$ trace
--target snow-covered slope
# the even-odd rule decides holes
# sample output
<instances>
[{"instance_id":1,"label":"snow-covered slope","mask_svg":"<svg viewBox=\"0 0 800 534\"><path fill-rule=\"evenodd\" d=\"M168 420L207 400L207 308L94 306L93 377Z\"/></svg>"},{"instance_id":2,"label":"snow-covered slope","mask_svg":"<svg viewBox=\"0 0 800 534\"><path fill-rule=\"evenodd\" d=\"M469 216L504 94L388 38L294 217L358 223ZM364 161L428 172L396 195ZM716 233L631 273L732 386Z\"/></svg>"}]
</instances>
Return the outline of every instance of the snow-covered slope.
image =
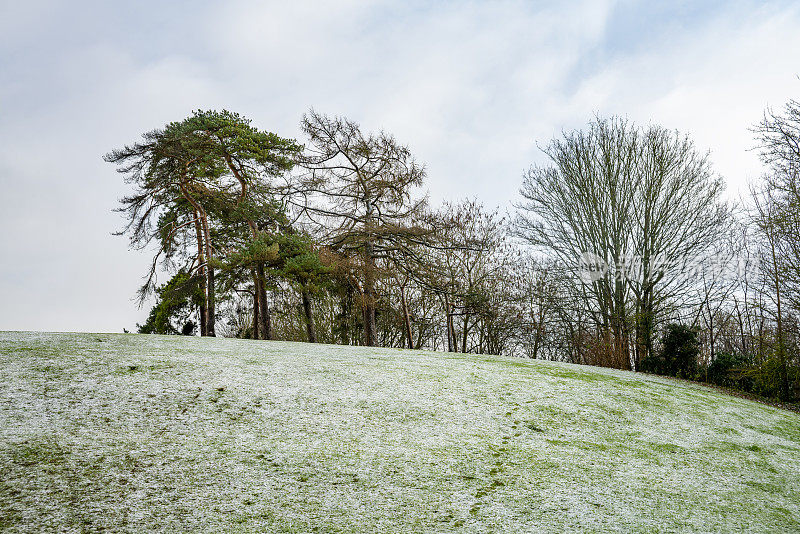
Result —
<instances>
[{"instance_id":1,"label":"snow-covered slope","mask_svg":"<svg viewBox=\"0 0 800 534\"><path fill-rule=\"evenodd\" d=\"M619 371L494 357L276 342L131 335L0 333L0 527L12 532L71 531L344 532L548 532L585 529L591 531L783 531L800 529L800 416L692 385Z\"/></svg>"}]
</instances>

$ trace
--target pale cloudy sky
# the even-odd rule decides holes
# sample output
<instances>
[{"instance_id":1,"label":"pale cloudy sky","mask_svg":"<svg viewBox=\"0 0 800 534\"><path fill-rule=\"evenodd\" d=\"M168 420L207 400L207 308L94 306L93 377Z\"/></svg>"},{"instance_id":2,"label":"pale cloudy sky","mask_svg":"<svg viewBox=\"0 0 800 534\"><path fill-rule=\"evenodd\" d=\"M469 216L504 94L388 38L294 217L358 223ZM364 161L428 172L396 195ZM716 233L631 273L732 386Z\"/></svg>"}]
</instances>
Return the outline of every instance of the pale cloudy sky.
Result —
<instances>
[{"instance_id":1,"label":"pale cloudy sky","mask_svg":"<svg viewBox=\"0 0 800 534\"><path fill-rule=\"evenodd\" d=\"M583 126L594 115L622 114L640 123L653 122L691 134L700 148L710 151L716 170L727 179L732 197L761 172L749 130L768 105L776 107L800 94L800 6L793 2L664 2L661 8L648 1L560 2L485 1L399 2L249 2L66 2L0 0L0 259L0 329L118 331L143 321L148 309L138 309L131 299L149 262L146 254L127 250L127 240L110 235L122 222L112 210L127 187L101 156L110 149L135 140L142 132L185 117L192 109L227 108L251 117L258 126L289 137L298 135L298 120L307 108L357 119L365 129L389 129L427 165L431 200L473 197L506 209L515 198L523 170L542 157L537 147L562 131Z\"/></svg>"}]
</instances>

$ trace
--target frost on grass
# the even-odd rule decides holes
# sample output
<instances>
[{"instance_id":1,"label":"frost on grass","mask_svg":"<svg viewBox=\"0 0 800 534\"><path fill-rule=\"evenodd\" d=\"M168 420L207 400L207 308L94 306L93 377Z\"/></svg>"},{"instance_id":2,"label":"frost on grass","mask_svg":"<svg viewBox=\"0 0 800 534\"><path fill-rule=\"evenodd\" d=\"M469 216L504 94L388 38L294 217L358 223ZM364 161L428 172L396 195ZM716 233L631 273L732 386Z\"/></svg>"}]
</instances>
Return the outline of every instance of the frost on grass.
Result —
<instances>
[{"instance_id":1,"label":"frost on grass","mask_svg":"<svg viewBox=\"0 0 800 534\"><path fill-rule=\"evenodd\" d=\"M783 531L800 529L800 416L693 385L617 371L492 357L273 342L131 335L0 333L0 528L12 532L68 531L391 532L643 531Z\"/></svg>"}]
</instances>

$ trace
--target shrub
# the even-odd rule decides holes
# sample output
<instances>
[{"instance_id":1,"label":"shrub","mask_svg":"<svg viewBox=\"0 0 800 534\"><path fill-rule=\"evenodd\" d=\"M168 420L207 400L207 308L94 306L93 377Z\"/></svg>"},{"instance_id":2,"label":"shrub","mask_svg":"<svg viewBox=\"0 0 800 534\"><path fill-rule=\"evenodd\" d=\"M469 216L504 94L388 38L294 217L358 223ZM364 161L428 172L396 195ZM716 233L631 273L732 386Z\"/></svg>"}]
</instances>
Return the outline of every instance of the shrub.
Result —
<instances>
[{"instance_id":1,"label":"shrub","mask_svg":"<svg viewBox=\"0 0 800 534\"><path fill-rule=\"evenodd\" d=\"M776 399L781 398L781 391L780 364L777 358L773 356L764 361L760 366L742 370L734 370L731 374L740 379L736 387L756 394L765 397ZM784 400L798 399L798 384L800 384L800 369L796 366L788 366L787 371L790 389L789 398Z\"/></svg>"},{"instance_id":2,"label":"shrub","mask_svg":"<svg viewBox=\"0 0 800 534\"><path fill-rule=\"evenodd\" d=\"M642 370L646 372L683 378L696 378L698 371L698 357L700 350L697 330L687 326L675 323L667 324L667 326L662 338L661 350L642 361Z\"/></svg>"},{"instance_id":3,"label":"shrub","mask_svg":"<svg viewBox=\"0 0 800 534\"><path fill-rule=\"evenodd\" d=\"M181 270L177 273L165 284L156 289L157 300L144 324L137 325L139 333L148 334L174 334L193 335L196 325L189 318L195 309L197 309L204 298L198 277Z\"/></svg>"},{"instance_id":4,"label":"shrub","mask_svg":"<svg viewBox=\"0 0 800 534\"><path fill-rule=\"evenodd\" d=\"M733 377L731 371L737 369L743 369L747 367L749 363L747 357L741 354L735 354L726 352L722 352L717 355L715 360L708 366L708 382L727 387L741 387L742 385L735 375Z\"/></svg>"}]
</instances>

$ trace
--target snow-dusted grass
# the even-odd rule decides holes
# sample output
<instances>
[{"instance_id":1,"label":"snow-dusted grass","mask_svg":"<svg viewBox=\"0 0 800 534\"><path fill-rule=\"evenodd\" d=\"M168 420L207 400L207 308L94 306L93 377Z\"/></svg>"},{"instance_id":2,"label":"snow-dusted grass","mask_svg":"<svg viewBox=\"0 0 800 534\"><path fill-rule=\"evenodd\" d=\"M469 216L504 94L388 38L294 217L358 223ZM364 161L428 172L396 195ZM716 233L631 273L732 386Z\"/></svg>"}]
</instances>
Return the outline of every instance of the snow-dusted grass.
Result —
<instances>
[{"instance_id":1,"label":"snow-dusted grass","mask_svg":"<svg viewBox=\"0 0 800 534\"><path fill-rule=\"evenodd\" d=\"M611 370L493 357L274 342L132 335L0 333L0 527L10 532L68 531L345 532L552 532L568 530L609 531L788 531L800 529L800 416L690 384Z\"/></svg>"}]
</instances>

